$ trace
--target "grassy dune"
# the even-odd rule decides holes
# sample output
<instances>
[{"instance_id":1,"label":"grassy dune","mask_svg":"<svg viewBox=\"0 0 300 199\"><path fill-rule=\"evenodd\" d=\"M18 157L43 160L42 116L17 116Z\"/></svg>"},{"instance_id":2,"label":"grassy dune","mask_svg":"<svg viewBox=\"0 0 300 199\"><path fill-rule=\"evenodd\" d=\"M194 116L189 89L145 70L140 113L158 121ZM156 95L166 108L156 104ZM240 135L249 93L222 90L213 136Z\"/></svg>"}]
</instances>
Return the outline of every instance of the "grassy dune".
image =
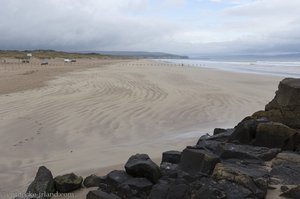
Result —
<instances>
[{"instance_id":1,"label":"grassy dune","mask_svg":"<svg viewBox=\"0 0 300 199\"><path fill-rule=\"evenodd\" d=\"M0 51L0 58L11 58L22 59L26 59L28 53L32 53L33 57L40 59L44 59L63 58L67 58L71 59L80 58L90 58L107 59L128 58L130 57L120 56L106 55L95 53L74 53L58 51L50 50L34 50L32 51Z\"/></svg>"}]
</instances>

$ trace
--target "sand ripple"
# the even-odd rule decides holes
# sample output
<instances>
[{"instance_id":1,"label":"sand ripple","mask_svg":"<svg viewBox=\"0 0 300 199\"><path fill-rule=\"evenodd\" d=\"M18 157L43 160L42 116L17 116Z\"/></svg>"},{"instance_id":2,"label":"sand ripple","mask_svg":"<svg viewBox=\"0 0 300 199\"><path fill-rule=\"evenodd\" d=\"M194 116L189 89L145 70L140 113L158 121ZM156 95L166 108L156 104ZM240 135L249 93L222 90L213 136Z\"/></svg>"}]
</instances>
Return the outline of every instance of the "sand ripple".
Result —
<instances>
[{"instance_id":1,"label":"sand ripple","mask_svg":"<svg viewBox=\"0 0 300 199\"><path fill-rule=\"evenodd\" d=\"M205 69L183 67L143 60L130 63L121 63L99 68L90 69L82 72L72 72L48 82L46 86L33 90L0 96L0 146L1 156L0 171L1 191L24 190L40 165L46 165L56 174L72 171L83 172L124 162L132 154L138 152L145 152L155 157L159 157L162 150L180 149L184 146L196 142L195 138L215 127L229 127L254 111L263 108L264 104L271 99L276 89L278 78L262 76L229 73Z\"/></svg>"}]
</instances>

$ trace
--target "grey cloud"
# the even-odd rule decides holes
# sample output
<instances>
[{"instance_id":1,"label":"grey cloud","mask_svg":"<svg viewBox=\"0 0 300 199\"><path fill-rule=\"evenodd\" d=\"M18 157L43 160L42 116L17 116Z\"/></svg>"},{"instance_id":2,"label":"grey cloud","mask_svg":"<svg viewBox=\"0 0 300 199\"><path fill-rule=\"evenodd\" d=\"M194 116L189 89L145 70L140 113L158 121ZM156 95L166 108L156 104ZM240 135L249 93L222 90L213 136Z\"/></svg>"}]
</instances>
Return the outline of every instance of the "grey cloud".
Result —
<instances>
[{"instance_id":1,"label":"grey cloud","mask_svg":"<svg viewBox=\"0 0 300 199\"><path fill-rule=\"evenodd\" d=\"M258 1L242 0L231 0L233 7L218 11L221 17L214 19L218 27L201 27L201 19L186 23L173 21L169 19L159 18L153 12L149 15L143 15L150 4L150 0L112 0L108 1L88 0L0 0L0 49L46 49L69 50L130 50L163 51L186 54L193 53L205 54L220 53L240 53L294 51L300 51L300 18L298 10L300 2L296 0L285 1L277 0L262 0ZM165 0L165 5L170 3L180 5L187 1L181 0Z\"/></svg>"}]
</instances>

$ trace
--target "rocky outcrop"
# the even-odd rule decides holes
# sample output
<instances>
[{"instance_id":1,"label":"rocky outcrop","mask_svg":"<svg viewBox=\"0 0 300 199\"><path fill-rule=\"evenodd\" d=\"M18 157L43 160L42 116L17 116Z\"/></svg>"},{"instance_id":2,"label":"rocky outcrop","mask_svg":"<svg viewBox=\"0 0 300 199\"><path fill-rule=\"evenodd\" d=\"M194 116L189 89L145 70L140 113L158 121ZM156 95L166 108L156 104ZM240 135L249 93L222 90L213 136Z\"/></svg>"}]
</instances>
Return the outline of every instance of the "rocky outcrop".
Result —
<instances>
[{"instance_id":1,"label":"rocky outcrop","mask_svg":"<svg viewBox=\"0 0 300 199\"><path fill-rule=\"evenodd\" d=\"M38 171L34 180L29 186L26 192L29 196L30 194L34 196L36 195L36 198L43 199L48 199L52 197L50 197L38 196L42 193L49 194L54 193L56 192L54 180L52 174L50 170L43 166L41 166L38 170Z\"/></svg>"},{"instance_id":2,"label":"rocky outcrop","mask_svg":"<svg viewBox=\"0 0 300 199\"><path fill-rule=\"evenodd\" d=\"M299 79L291 78L286 78L280 82L275 98L269 103L265 106L265 111L256 112L253 116L257 118L264 117L271 121L282 123L292 128L300 129L300 83Z\"/></svg>"}]
</instances>

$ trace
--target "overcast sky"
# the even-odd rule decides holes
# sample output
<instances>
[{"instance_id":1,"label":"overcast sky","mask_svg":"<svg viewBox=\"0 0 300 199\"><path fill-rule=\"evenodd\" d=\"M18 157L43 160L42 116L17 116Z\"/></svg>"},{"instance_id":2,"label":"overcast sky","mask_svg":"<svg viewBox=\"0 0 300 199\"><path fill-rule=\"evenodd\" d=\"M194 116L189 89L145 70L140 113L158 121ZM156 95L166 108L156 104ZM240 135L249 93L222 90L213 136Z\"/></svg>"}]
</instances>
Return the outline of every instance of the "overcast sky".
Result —
<instances>
[{"instance_id":1,"label":"overcast sky","mask_svg":"<svg viewBox=\"0 0 300 199\"><path fill-rule=\"evenodd\" d=\"M184 54L224 54L233 53L242 54L279 53L300 52L300 0L0 0L0 49L49 49L75 51L95 50L138 51L160 51Z\"/></svg>"}]
</instances>

